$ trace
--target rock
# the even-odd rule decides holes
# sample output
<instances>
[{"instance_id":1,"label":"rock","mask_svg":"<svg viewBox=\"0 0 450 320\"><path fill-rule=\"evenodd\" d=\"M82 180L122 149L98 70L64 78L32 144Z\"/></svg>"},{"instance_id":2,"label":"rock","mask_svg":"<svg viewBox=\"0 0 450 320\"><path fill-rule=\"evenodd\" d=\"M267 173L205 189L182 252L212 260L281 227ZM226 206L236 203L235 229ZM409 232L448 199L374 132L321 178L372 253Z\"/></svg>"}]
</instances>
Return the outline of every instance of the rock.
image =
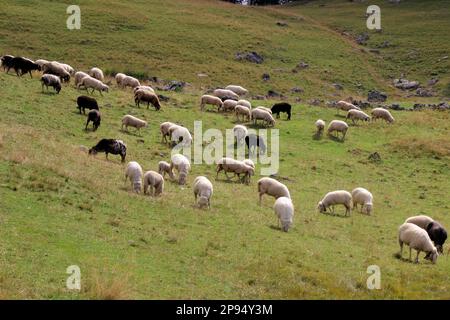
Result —
<instances>
[{"instance_id":1,"label":"rock","mask_svg":"<svg viewBox=\"0 0 450 320\"><path fill-rule=\"evenodd\" d=\"M265 81L271 80L270 79L270 75L268 73L264 73L262 76L262 80Z\"/></svg>"},{"instance_id":2,"label":"rock","mask_svg":"<svg viewBox=\"0 0 450 320\"><path fill-rule=\"evenodd\" d=\"M339 90L343 90L343 86L342 85L337 83L333 83L332 85L335 89Z\"/></svg>"},{"instance_id":3,"label":"rock","mask_svg":"<svg viewBox=\"0 0 450 320\"><path fill-rule=\"evenodd\" d=\"M398 104L391 104L393 105L389 106L389 110L390 109L398 111L400 111L406 109L402 107Z\"/></svg>"},{"instance_id":4,"label":"rock","mask_svg":"<svg viewBox=\"0 0 450 320\"><path fill-rule=\"evenodd\" d=\"M380 44L376 46L379 48L387 48L392 46L393 45L389 42L391 41L386 41L388 40L384 41Z\"/></svg>"},{"instance_id":5,"label":"rock","mask_svg":"<svg viewBox=\"0 0 450 320\"><path fill-rule=\"evenodd\" d=\"M378 152L374 152L369 155L368 160L372 161L373 162L381 162L381 157Z\"/></svg>"},{"instance_id":6,"label":"rock","mask_svg":"<svg viewBox=\"0 0 450 320\"><path fill-rule=\"evenodd\" d=\"M421 110L427 107L425 106L427 105L423 104L417 103L413 105L413 110Z\"/></svg>"},{"instance_id":7,"label":"rock","mask_svg":"<svg viewBox=\"0 0 450 320\"><path fill-rule=\"evenodd\" d=\"M258 95L251 97L255 100L266 100L266 97L262 95Z\"/></svg>"},{"instance_id":8,"label":"rock","mask_svg":"<svg viewBox=\"0 0 450 320\"><path fill-rule=\"evenodd\" d=\"M164 91L180 91L185 87L186 83L182 81L172 80L165 86L163 88Z\"/></svg>"},{"instance_id":9,"label":"rock","mask_svg":"<svg viewBox=\"0 0 450 320\"><path fill-rule=\"evenodd\" d=\"M277 26L286 27L289 25L285 22L283 21L278 21L276 24Z\"/></svg>"},{"instance_id":10,"label":"rock","mask_svg":"<svg viewBox=\"0 0 450 320\"><path fill-rule=\"evenodd\" d=\"M303 93L304 91L302 88L298 87L294 87L289 90L293 93Z\"/></svg>"},{"instance_id":11,"label":"rock","mask_svg":"<svg viewBox=\"0 0 450 320\"><path fill-rule=\"evenodd\" d=\"M318 106L322 104L323 101L319 99L312 99L308 101L309 104L314 106Z\"/></svg>"},{"instance_id":12,"label":"rock","mask_svg":"<svg viewBox=\"0 0 450 320\"><path fill-rule=\"evenodd\" d=\"M371 106L371 105L368 101L356 100L350 99L351 102L352 100L352 105L353 103L356 107L357 106L362 109L370 108Z\"/></svg>"},{"instance_id":13,"label":"rock","mask_svg":"<svg viewBox=\"0 0 450 320\"><path fill-rule=\"evenodd\" d=\"M449 104L445 102L442 102L438 104L437 109L440 110L450 110L450 108Z\"/></svg>"},{"instance_id":14,"label":"rock","mask_svg":"<svg viewBox=\"0 0 450 320\"><path fill-rule=\"evenodd\" d=\"M159 94L158 97L160 101L164 102L168 102L170 99L169 97Z\"/></svg>"},{"instance_id":15,"label":"rock","mask_svg":"<svg viewBox=\"0 0 450 320\"><path fill-rule=\"evenodd\" d=\"M356 40L356 42L360 45L366 45L368 40L370 39L368 38L370 38L368 33L364 32L364 33L357 35Z\"/></svg>"},{"instance_id":16,"label":"rock","mask_svg":"<svg viewBox=\"0 0 450 320\"><path fill-rule=\"evenodd\" d=\"M292 70L293 73L296 73L303 69L305 69L309 67L309 64L305 63L304 61L300 61Z\"/></svg>"},{"instance_id":17,"label":"rock","mask_svg":"<svg viewBox=\"0 0 450 320\"><path fill-rule=\"evenodd\" d=\"M148 80L155 83L159 83L163 80L155 76L152 77L151 76Z\"/></svg>"},{"instance_id":18,"label":"rock","mask_svg":"<svg viewBox=\"0 0 450 320\"><path fill-rule=\"evenodd\" d=\"M264 59L263 57L256 52L238 52L237 54L236 52L235 58L238 60L245 60L250 62L259 64L263 63Z\"/></svg>"},{"instance_id":19,"label":"rock","mask_svg":"<svg viewBox=\"0 0 450 320\"><path fill-rule=\"evenodd\" d=\"M430 90L423 88L418 88L416 91L416 95L422 97L429 97L433 96L433 94Z\"/></svg>"},{"instance_id":20,"label":"rock","mask_svg":"<svg viewBox=\"0 0 450 320\"><path fill-rule=\"evenodd\" d=\"M387 94L380 92L376 90L370 90L368 94L368 99L366 99L370 102L383 102L387 100Z\"/></svg>"},{"instance_id":21,"label":"rock","mask_svg":"<svg viewBox=\"0 0 450 320\"><path fill-rule=\"evenodd\" d=\"M404 90L414 90L418 88L420 84L418 81L410 81L406 79L401 78L399 79L394 79L393 83L395 87Z\"/></svg>"},{"instance_id":22,"label":"rock","mask_svg":"<svg viewBox=\"0 0 450 320\"><path fill-rule=\"evenodd\" d=\"M439 80L438 78L433 78L429 80L428 83L429 86L433 86L440 81Z\"/></svg>"},{"instance_id":23,"label":"rock","mask_svg":"<svg viewBox=\"0 0 450 320\"><path fill-rule=\"evenodd\" d=\"M277 92L273 90L268 90L267 97L272 98L277 98L282 97L280 96L282 95Z\"/></svg>"}]
</instances>

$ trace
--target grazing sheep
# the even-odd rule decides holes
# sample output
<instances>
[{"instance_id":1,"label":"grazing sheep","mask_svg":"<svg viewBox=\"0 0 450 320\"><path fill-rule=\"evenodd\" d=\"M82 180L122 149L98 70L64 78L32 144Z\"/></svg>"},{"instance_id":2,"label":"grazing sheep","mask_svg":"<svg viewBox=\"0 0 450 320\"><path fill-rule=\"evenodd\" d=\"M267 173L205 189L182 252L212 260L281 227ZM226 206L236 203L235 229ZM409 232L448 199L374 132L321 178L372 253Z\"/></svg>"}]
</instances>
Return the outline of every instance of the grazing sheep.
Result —
<instances>
[{"instance_id":1,"label":"grazing sheep","mask_svg":"<svg viewBox=\"0 0 450 320\"><path fill-rule=\"evenodd\" d=\"M130 76L125 76L121 81L121 85L124 87L129 87L134 88L141 85L138 79L135 78Z\"/></svg>"},{"instance_id":2,"label":"grazing sheep","mask_svg":"<svg viewBox=\"0 0 450 320\"><path fill-rule=\"evenodd\" d=\"M276 114L276 118L280 118L280 113L282 112L287 113L287 120L290 120L291 118L291 110L292 106L288 103L284 102L280 102L273 105L271 109L272 113L272 114Z\"/></svg>"},{"instance_id":3,"label":"grazing sheep","mask_svg":"<svg viewBox=\"0 0 450 320\"><path fill-rule=\"evenodd\" d=\"M204 95L201 97L200 110L202 111L204 110L204 106L208 104L209 105L214 105L218 107L218 112L223 106L223 104L221 99L217 97L210 95Z\"/></svg>"},{"instance_id":4,"label":"grazing sheep","mask_svg":"<svg viewBox=\"0 0 450 320\"><path fill-rule=\"evenodd\" d=\"M152 87L148 86L143 86L142 85L135 87L133 90L133 91L135 95L137 91L140 90L148 91L152 93L155 93L154 89Z\"/></svg>"},{"instance_id":5,"label":"grazing sheep","mask_svg":"<svg viewBox=\"0 0 450 320\"><path fill-rule=\"evenodd\" d=\"M372 211L373 207L373 195L367 190L363 188L359 187L360 188L355 188L352 192L353 208L356 209L358 204L361 205L361 212L365 213L368 215L370 215Z\"/></svg>"},{"instance_id":6,"label":"grazing sheep","mask_svg":"<svg viewBox=\"0 0 450 320\"><path fill-rule=\"evenodd\" d=\"M235 108L238 103L234 100L228 99L223 102L222 107L221 109L225 112L230 111L234 111Z\"/></svg>"},{"instance_id":7,"label":"grazing sheep","mask_svg":"<svg viewBox=\"0 0 450 320\"><path fill-rule=\"evenodd\" d=\"M135 192L139 194L141 192L142 184L143 171L141 166L140 166L138 162L132 161L130 161L127 165L125 171L125 184L129 178L132 188ZM97 110L92 110L95 111Z\"/></svg>"},{"instance_id":8,"label":"grazing sheep","mask_svg":"<svg viewBox=\"0 0 450 320\"><path fill-rule=\"evenodd\" d=\"M246 107L251 110L252 109L252 105L251 104L248 100L242 99L237 101L237 105L240 105Z\"/></svg>"},{"instance_id":9,"label":"grazing sheep","mask_svg":"<svg viewBox=\"0 0 450 320\"><path fill-rule=\"evenodd\" d=\"M336 138L338 138L338 134L339 132L342 133L342 139L341 137L342 142L344 140L348 129L348 125L346 122L339 120L332 120L329 125L327 131L328 135L331 135L332 132L336 132Z\"/></svg>"},{"instance_id":10,"label":"grazing sheep","mask_svg":"<svg viewBox=\"0 0 450 320\"><path fill-rule=\"evenodd\" d=\"M253 168L254 169L256 168L254 162L250 159L244 159L242 162L247 165Z\"/></svg>"},{"instance_id":11,"label":"grazing sheep","mask_svg":"<svg viewBox=\"0 0 450 320\"><path fill-rule=\"evenodd\" d=\"M69 82L71 77L70 73L66 70L64 66L59 63L59 62L54 61L43 65L42 70L44 74L52 74L57 76L60 77L63 82Z\"/></svg>"},{"instance_id":12,"label":"grazing sheep","mask_svg":"<svg viewBox=\"0 0 450 320\"><path fill-rule=\"evenodd\" d=\"M398 238L399 243L400 247L400 259L403 255L403 244L407 244L410 249L410 253L409 260L411 260L411 252L414 248L417 252L415 263L419 263L419 255L422 250L427 253L425 258L430 260L435 264L438 256L436 247L433 244L428 234L425 230L414 224L410 223L404 223L399 227Z\"/></svg>"},{"instance_id":13,"label":"grazing sheep","mask_svg":"<svg viewBox=\"0 0 450 320\"><path fill-rule=\"evenodd\" d=\"M172 156L171 161L170 168L172 172L174 168L177 170L178 174L178 181L179 185L185 185L186 183L187 176L191 168L189 159L183 155L181 154L176 154Z\"/></svg>"},{"instance_id":14,"label":"grazing sheep","mask_svg":"<svg viewBox=\"0 0 450 320\"><path fill-rule=\"evenodd\" d=\"M188 129L184 127L176 125L175 129L173 131L169 131L171 132L170 136L173 143L177 144L181 143L182 146L187 146L191 145L192 141L192 137ZM174 125L168 129L173 129Z\"/></svg>"},{"instance_id":15,"label":"grazing sheep","mask_svg":"<svg viewBox=\"0 0 450 320\"><path fill-rule=\"evenodd\" d=\"M137 107L140 107L140 102L146 102L147 104L147 110L149 107L150 103L154 106L157 111L160 110L161 106L158 96L156 94L149 91L143 90L137 90L134 97L135 103Z\"/></svg>"},{"instance_id":16,"label":"grazing sheep","mask_svg":"<svg viewBox=\"0 0 450 320\"><path fill-rule=\"evenodd\" d=\"M153 196L157 196L161 195L164 189L164 179L162 175L154 171L147 171L144 175L144 194L147 194L148 189L150 186L150 195Z\"/></svg>"},{"instance_id":17,"label":"grazing sheep","mask_svg":"<svg viewBox=\"0 0 450 320\"><path fill-rule=\"evenodd\" d=\"M284 232L288 232L288 231L291 226L293 222L294 211L294 207L292 201L289 197L279 197L275 202L274 206L273 206L275 214L278 218L278 227L279 225L279 228L281 223L281 228Z\"/></svg>"},{"instance_id":18,"label":"grazing sheep","mask_svg":"<svg viewBox=\"0 0 450 320\"><path fill-rule=\"evenodd\" d=\"M275 126L275 121L271 114L270 113L266 111L261 109L256 108L251 110L251 117L253 120L255 125L257 124L257 120L263 120L263 123L269 126Z\"/></svg>"},{"instance_id":19,"label":"grazing sheep","mask_svg":"<svg viewBox=\"0 0 450 320\"><path fill-rule=\"evenodd\" d=\"M351 119L354 125L356 122L354 121L369 121L372 119L366 113L360 110L354 109L352 109L348 111L346 118L346 120Z\"/></svg>"},{"instance_id":20,"label":"grazing sheep","mask_svg":"<svg viewBox=\"0 0 450 320\"><path fill-rule=\"evenodd\" d=\"M337 104L338 111L341 110L346 111L353 110L351 109L361 110L360 108L356 106L351 103L341 100L342 101L338 101Z\"/></svg>"},{"instance_id":21,"label":"grazing sheep","mask_svg":"<svg viewBox=\"0 0 450 320\"><path fill-rule=\"evenodd\" d=\"M321 119L319 119L315 122L316 130L317 128L316 135L318 135L318 136L322 134L326 124L324 123L326 122Z\"/></svg>"},{"instance_id":22,"label":"grazing sheep","mask_svg":"<svg viewBox=\"0 0 450 320\"><path fill-rule=\"evenodd\" d=\"M235 125L233 128L233 133L236 139L238 145L239 144L244 143L245 139L245 138L248 134L248 129L243 125Z\"/></svg>"},{"instance_id":23,"label":"grazing sheep","mask_svg":"<svg viewBox=\"0 0 450 320\"><path fill-rule=\"evenodd\" d=\"M430 238L434 243L438 251L438 253L442 254L443 252L443 246L447 238L447 232L443 226L438 222L436 221L432 221L427 225L426 230Z\"/></svg>"},{"instance_id":24,"label":"grazing sheep","mask_svg":"<svg viewBox=\"0 0 450 320\"><path fill-rule=\"evenodd\" d=\"M21 77L23 75L27 73L29 73L31 78L32 78L32 71L39 70L37 71L41 70L41 67L33 61L29 59L22 57L14 57L7 63L9 63L7 67L7 72L8 72L10 68L10 64L14 69L17 75L17 76Z\"/></svg>"},{"instance_id":25,"label":"grazing sheep","mask_svg":"<svg viewBox=\"0 0 450 320\"><path fill-rule=\"evenodd\" d=\"M162 137L161 142L161 143L165 141L166 143L170 142L167 140L168 135L170 138L170 134L169 129L170 127L175 125L174 123L170 122L164 122L160 124L160 132Z\"/></svg>"},{"instance_id":26,"label":"grazing sheep","mask_svg":"<svg viewBox=\"0 0 450 320\"><path fill-rule=\"evenodd\" d=\"M253 108L256 109L263 110L271 114L272 116L272 110L269 108L261 106L257 106L259 107Z\"/></svg>"},{"instance_id":27,"label":"grazing sheep","mask_svg":"<svg viewBox=\"0 0 450 320\"><path fill-rule=\"evenodd\" d=\"M13 68L13 64L12 63L14 56L10 55L5 55L1 57L0 62L1 60L1 65L3 69L4 70L8 73L10 68Z\"/></svg>"},{"instance_id":28,"label":"grazing sheep","mask_svg":"<svg viewBox=\"0 0 450 320\"><path fill-rule=\"evenodd\" d=\"M220 172L223 171L227 179L228 180L232 179L227 175L227 172L231 172L235 175L233 177L237 175L240 180L240 174L244 174L242 181L249 185L250 181L250 177L254 175L254 170L251 166L244 163L244 162L240 161L230 158L225 157L217 161L216 176L216 180Z\"/></svg>"},{"instance_id":29,"label":"grazing sheep","mask_svg":"<svg viewBox=\"0 0 450 320\"><path fill-rule=\"evenodd\" d=\"M61 90L62 86L61 85L61 81L59 77L54 75L46 74L45 74L41 77L40 81L42 82L42 92L45 84L47 91L49 86L53 87L57 93L58 95Z\"/></svg>"},{"instance_id":30,"label":"grazing sheep","mask_svg":"<svg viewBox=\"0 0 450 320\"><path fill-rule=\"evenodd\" d=\"M43 59L39 59L34 62L39 65L42 71L44 65L51 62L48 61Z\"/></svg>"},{"instance_id":31,"label":"grazing sheep","mask_svg":"<svg viewBox=\"0 0 450 320\"><path fill-rule=\"evenodd\" d=\"M92 93L96 90L100 92L101 96L103 91L107 92L109 91L109 87L105 84L99 80L96 79L89 76L90 77L83 77L79 84L78 82L77 89L78 89L82 86L84 86L87 92L89 93L89 88L93 89L92 90L91 94Z\"/></svg>"},{"instance_id":32,"label":"grazing sheep","mask_svg":"<svg viewBox=\"0 0 450 320\"><path fill-rule=\"evenodd\" d=\"M247 147L249 151L249 155L254 153L255 152L257 147L259 148L259 153L261 154L265 154L266 152L266 145L264 141L263 137L260 136L255 134L248 134L245 138L245 140Z\"/></svg>"},{"instance_id":33,"label":"grazing sheep","mask_svg":"<svg viewBox=\"0 0 450 320\"><path fill-rule=\"evenodd\" d=\"M168 134L170 141L171 139L170 143L171 145L173 141L172 140L172 135L174 131L181 127L183 127L183 126L176 124L171 124L173 125L169 126L168 130Z\"/></svg>"},{"instance_id":34,"label":"grazing sheep","mask_svg":"<svg viewBox=\"0 0 450 320\"><path fill-rule=\"evenodd\" d=\"M248 92L249 91L241 86L235 85L228 85L228 86L224 88L227 90L229 90L233 92L238 95L246 95Z\"/></svg>"},{"instance_id":35,"label":"grazing sheep","mask_svg":"<svg viewBox=\"0 0 450 320\"><path fill-rule=\"evenodd\" d=\"M122 140L110 139L101 139L97 144L89 150L89 155L94 155L98 153L99 152L105 152L106 156L106 159L108 159L108 154L110 153L116 155L120 155L122 163L125 161L126 155L126 146Z\"/></svg>"},{"instance_id":36,"label":"grazing sheep","mask_svg":"<svg viewBox=\"0 0 450 320\"><path fill-rule=\"evenodd\" d=\"M213 95L222 99L233 99L238 100L239 98L239 96L237 94L230 90L222 89L217 89L213 91Z\"/></svg>"},{"instance_id":37,"label":"grazing sheep","mask_svg":"<svg viewBox=\"0 0 450 320\"><path fill-rule=\"evenodd\" d=\"M392 123L396 120L394 118L389 111L383 108L376 108L372 110L371 114L372 116L372 120L374 121L378 119L382 119L388 122L388 123Z\"/></svg>"},{"instance_id":38,"label":"grazing sheep","mask_svg":"<svg viewBox=\"0 0 450 320\"><path fill-rule=\"evenodd\" d=\"M93 131L96 131L100 125L101 121L101 115L99 111L97 110L90 110L87 116L87 120L85 128L86 131L87 129L88 125L92 120L93 126Z\"/></svg>"},{"instance_id":39,"label":"grazing sheep","mask_svg":"<svg viewBox=\"0 0 450 320\"><path fill-rule=\"evenodd\" d=\"M124 126L125 126L125 130L128 131L128 126L135 127L140 134L140 130L142 127L146 128L148 127L148 123L145 121L131 115L125 115L122 119L122 124L121 129L122 131Z\"/></svg>"},{"instance_id":40,"label":"grazing sheep","mask_svg":"<svg viewBox=\"0 0 450 320\"><path fill-rule=\"evenodd\" d=\"M195 200L195 201L201 209L202 208L206 206L211 209L210 200L213 194L213 186L210 180L207 178L203 176L199 176L195 178L193 185L193 189ZM199 196L198 201L197 200L197 196L198 198Z\"/></svg>"},{"instance_id":41,"label":"grazing sheep","mask_svg":"<svg viewBox=\"0 0 450 320\"><path fill-rule=\"evenodd\" d=\"M264 194L267 194L277 199L281 197L285 197L290 198L290 193L287 187L282 183L272 178L268 177L264 177L259 180L257 184L258 185L259 199L259 205L263 204L262 203L262 198Z\"/></svg>"},{"instance_id":42,"label":"grazing sheep","mask_svg":"<svg viewBox=\"0 0 450 320\"><path fill-rule=\"evenodd\" d=\"M80 71L79 71L74 74L74 78L75 86L77 86L80 82L81 84L81 80L86 77L90 77L87 73Z\"/></svg>"},{"instance_id":43,"label":"grazing sheep","mask_svg":"<svg viewBox=\"0 0 450 320\"><path fill-rule=\"evenodd\" d=\"M406 219L405 223L411 223L416 225L423 229L426 229L429 224L434 221L431 217L424 215L420 215L416 216L413 216Z\"/></svg>"},{"instance_id":44,"label":"grazing sheep","mask_svg":"<svg viewBox=\"0 0 450 320\"><path fill-rule=\"evenodd\" d=\"M165 161L160 161L158 164L158 170L159 174L161 174L164 178L166 173L167 173L172 181L174 179L174 175L172 171L171 167L169 163Z\"/></svg>"},{"instance_id":45,"label":"grazing sheep","mask_svg":"<svg viewBox=\"0 0 450 320\"><path fill-rule=\"evenodd\" d=\"M75 69L71 66L67 64L63 63L60 63L63 68L72 76L74 75L75 71Z\"/></svg>"},{"instance_id":46,"label":"grazing sheep","mask_svg":"<svg viewBox=\"0 0 450 320\"><path fill-rule=\"evenodd\" d=\"M115 76L116 84L117 84L119 88L120 87L124 86L122 84L123 79L127 76L125 74L121 73L117 73Z\"/></svg>"},{"instance_id":47,"label":"grazing sheep","mask_svg":"<svg viewBox=\"0 0 450 320\"><path fill-rule=\"evenodd\" d=\"M83 114L85 114L85 109L93 110L91 109L99 110L99 107L97 101L93 98L86 96L79 96L77 99L77 108L79 109L79 113L81 114L81 110L83 110Z\"/></svg>"},{"instance_id":48,"label":"grazing sheep","mask_svg":"<svg viewBox=\"0 0 450 320\"><path fill-rule=\"evenodd\" d=\"M93 68L89 70L88 74L92 77L98 80L103 82L104 80L104 75L102 70L96 67L93 67Z\"/></svg>"},{"instance_id":49,"label":"grazing sheep","mask_svg":"<svg viewBox=\"0 0 450 320\"><path fill-rule=\"evenodd\" d=\"M331 211L334 215L334 205L344 205L346 209L345 215L351 214L352 204L352 195L348 192L344 190L337 190L339 191L334 191L327 193L323 199L318 203L318 208L321 214L322 213L326 212L329 207L331 207Z\"/></svg>"},{"instance_id":50,"label":"grazing sheep","mask_svg":"<svg viewBox=\"0 0 450 320\"><path fill-rule=\"evenodd\" d=\"M234 110L237 119L239 122L241 114L242 116L242 121L246 121L245 120L247 117L247 121L251 121L252 114L251 113L250 109L247 108L247 107L239 105L236 105Z\"/></svg>"}]
</instances>

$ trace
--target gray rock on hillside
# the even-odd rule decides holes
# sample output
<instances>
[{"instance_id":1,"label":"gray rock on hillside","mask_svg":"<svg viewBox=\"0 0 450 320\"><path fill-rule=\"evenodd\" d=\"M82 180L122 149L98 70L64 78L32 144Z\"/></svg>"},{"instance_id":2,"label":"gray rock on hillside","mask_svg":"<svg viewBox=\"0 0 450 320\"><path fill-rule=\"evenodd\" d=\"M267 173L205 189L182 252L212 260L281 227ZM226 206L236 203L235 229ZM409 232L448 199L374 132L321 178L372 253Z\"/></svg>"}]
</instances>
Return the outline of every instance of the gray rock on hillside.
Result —
<instances>
[{"instance_id":1,"label":"gray rock on hillside","mask_svg":"<svg viewBox=\"0 0 450 320\"><path fill-rule=\"evenodd\" d=\"M235 56L236 60L245 60L254 63L261 64L264 62L264 58L259 54L256 52L237 52Z\"/></svg>"}]
</instances>

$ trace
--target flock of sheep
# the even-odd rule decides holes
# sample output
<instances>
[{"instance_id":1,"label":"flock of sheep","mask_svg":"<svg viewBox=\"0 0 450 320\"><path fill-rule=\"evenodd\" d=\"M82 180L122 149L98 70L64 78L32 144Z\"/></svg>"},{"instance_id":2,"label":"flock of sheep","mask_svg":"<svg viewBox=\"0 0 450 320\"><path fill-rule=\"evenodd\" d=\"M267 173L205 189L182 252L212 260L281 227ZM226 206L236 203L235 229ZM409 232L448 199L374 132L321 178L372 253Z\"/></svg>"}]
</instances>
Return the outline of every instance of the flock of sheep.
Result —
<instances>
[{"instance_id":1,"label":"flock of sheep","mask_svg":"<svg viewBox=\"0 0 450 320\"><path fill-rule=\"evenodd\" d=\"M41 78L42 88L53 87L58 94L62 90L62 82L69 82L73 76L77 90L83 88L89 93L97 90L101 94L109 91L109 86L104 83L104 75L101 69L95 67L86 72L76 71L69 65L55 61L39 60L33 61L25 57L1 56L1 65L7 73L12 67L18 76L29 73L32 78L32 71L37 70L44 72ZM292 106L286 102L276 103L270 108L259 106L252 108L251 102L241 98L249 92L241 86L231 85L221 89L216 89L210 94L202 95L200 99L200 110L204 111L207 105L215 106L219 112L234 112L238 121L252 121L255 125L259 119L266 126L276 126L275 115L279 118L281 112L287 113L287 120L291 119ZM171 157L170 162L160 161L158 165L158 171L151 170L144 172L138 162L130 161L125 168L125 181L130 180L132 189L137 193L143 192L155 196L160 196L164 191L165 176L172 180L177 180L180 185L186 184L191 165L189 159L181 154L176 154ZM403 244L407 244L411 249L417 250L416 262L421 251L427 252L425 258L435 262L439 253L443 253L443 245L447 237L446 230L437 222L426 216L410 217L400 226L398 237L402 255ZM274 178L264 177L257 182L260 206L263 195L267 194L276 199L273 207L280 229L287 232L293 223L294 207L288 187ZM328 192L318 204L317 208L322 214L329 210L334 214L334 207L338 205L345 206L345 215L350 215L352 208L360 207L361 212L370 215L373 209L373 195L366 189L359 187L350 192L342 190ZM119 88L133 88L135 106L139 107L141 102L154 106L157 111L162 107L158 96L152 87L142 85L138 79L119 72L114 78ZM229 179L228 173L232 173L241 182L248 184L255 173L255 164L249 158L242 161L230 158L222 158L217 162L216 179L221 171ZM346 101L338 101L337 108L347 112L346 120L354 122L381 119L393 124L394 119L388 110L381 108L372 109L372 118L358 107ZM170 122L162 122L160 126L161 142L191 145L192 136L186 127ZM213 184L206 176L197 176L192 183L195 203L201 208L210 208L213 191ZM266 146L262 137L250 133L244 124L236 124L233 129L237 144L246 144L250 152L258 147L260 153L266 153ZM85 113L85 109L89 109L85 130L92 121L93 130L97 130L101 122L101 115L97 101L90 96L80 96L77 100L79 111ZM127 147L123 141L114 139L103 139L89 150L89 154L104 152L107 158L109 153L121 156L122 162L126 159ZM122 119L122 130L131 126L138 130L148 127L148 123L131 115L125 115ZM328 126L327 133L341 134L344 140L349 124L340 120L332 120ZM326 125L320 118L315 124L318 136L322 134Z\"/></svg>"}]
</instances>

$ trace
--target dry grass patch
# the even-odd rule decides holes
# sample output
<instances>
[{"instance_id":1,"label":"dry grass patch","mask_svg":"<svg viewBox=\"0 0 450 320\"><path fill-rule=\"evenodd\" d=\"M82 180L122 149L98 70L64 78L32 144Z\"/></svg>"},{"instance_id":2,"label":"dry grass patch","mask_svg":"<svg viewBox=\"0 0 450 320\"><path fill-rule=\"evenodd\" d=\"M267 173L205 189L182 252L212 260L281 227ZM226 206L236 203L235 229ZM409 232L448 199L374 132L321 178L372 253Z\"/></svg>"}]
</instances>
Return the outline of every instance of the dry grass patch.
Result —
<instances>
[{"instance_id":1,"label":"dry grass patch","mask_svg":"<svg viewBox=\"0 0 450 320\"><path fill-rule=\"evenodd\" d=\"M450 139L442 138L433 139L419 138L404 138L396 140L392 143L392 147L396 150L401 150L406 152L410 155L412 155L416 157L427 156L431 155L437 157L450 157Z\"/></svg>"}]
</instances>

